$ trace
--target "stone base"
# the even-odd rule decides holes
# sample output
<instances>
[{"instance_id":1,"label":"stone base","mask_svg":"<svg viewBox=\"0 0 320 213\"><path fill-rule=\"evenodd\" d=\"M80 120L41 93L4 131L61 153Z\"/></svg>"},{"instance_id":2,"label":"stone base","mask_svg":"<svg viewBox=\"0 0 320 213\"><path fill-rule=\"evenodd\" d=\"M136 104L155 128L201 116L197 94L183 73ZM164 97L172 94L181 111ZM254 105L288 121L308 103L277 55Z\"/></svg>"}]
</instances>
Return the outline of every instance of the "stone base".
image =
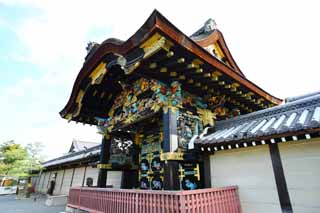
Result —
<instances>
[{"instance_id":1,"label":"stone base","mask_svg":"<svg viewBox=\"0 0 320 213\"><path fill-rule=\"evenodd\" d=\"M87 213L89 212L77 209L67 206L66 207L65 211L68 213Z\"/></svg>"},{"instance_id":2,"label":"stone base","mask_svg":"<svg viewBox=\"0 0 320 213\"><path fill-rule=\"evenodd\" d=\"M58 206L65 205L67 204L67 200L68 196L66 195L59 195L57 196L48 196L45 202L45 205L48 206Z\"/></svg>"}]
</instances>

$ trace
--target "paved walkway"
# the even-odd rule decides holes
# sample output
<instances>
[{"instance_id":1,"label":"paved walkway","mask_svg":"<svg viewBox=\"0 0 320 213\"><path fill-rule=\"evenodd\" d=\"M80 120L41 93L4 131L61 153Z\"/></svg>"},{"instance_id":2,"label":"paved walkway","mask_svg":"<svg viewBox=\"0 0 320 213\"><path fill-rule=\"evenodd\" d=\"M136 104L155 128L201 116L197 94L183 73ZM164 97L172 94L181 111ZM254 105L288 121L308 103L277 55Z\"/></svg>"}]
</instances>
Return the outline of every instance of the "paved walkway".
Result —
<instances>
[{"instance_id":1,"label":"paved walkway","mask_svg":"<svg viewBox=\"0 0 320 213\"><path fill-rule=\"evenodd\" d=\"M64 212L65 208L65 206L57 206L51 207L45 206L45 196L39 195L34 195L30 197L32 198L26 199L17 200L15 195L0 195L0 212L3 213L57 213ZM35 202L34 197L36 197L36 201Z\"/></svg>"}]
</instances>

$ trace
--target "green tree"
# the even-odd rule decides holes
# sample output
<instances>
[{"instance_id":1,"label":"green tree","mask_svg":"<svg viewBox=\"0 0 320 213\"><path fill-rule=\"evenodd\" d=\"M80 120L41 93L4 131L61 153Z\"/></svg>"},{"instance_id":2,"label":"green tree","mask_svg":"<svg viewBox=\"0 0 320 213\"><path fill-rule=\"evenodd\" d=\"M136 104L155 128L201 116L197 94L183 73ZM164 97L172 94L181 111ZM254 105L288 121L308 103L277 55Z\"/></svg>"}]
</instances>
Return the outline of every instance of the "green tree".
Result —
<instances>
[{"instance_id":1,"label":"green tree","mask_svg":"<svg viewBox=\"0 0 320 213\"><path fill-rule=\"evenodd\" d=\"M42 163L44 159L41 153L43 149L43 144L40 142L33 142L35 143L30 143L25 146L27 147L25 147L28 153L29 165L29 169L37 170L41 168L41 161Z\"/></svg>"},{"instance_id":2,"label":"green tree","mask_svg":"<svg viewBox=\"0 0 320 213\"><path fill-rule=\"evenodd\" d=\"M41 143L33 143L29 144L25 147L17 143L13 141L8 141L0 144L0 175L21 176L27 175L30 169L39 169L41 164L40 163L41 158L39 154L41 151L42 147Z\"/></svg>"}]
</instances>

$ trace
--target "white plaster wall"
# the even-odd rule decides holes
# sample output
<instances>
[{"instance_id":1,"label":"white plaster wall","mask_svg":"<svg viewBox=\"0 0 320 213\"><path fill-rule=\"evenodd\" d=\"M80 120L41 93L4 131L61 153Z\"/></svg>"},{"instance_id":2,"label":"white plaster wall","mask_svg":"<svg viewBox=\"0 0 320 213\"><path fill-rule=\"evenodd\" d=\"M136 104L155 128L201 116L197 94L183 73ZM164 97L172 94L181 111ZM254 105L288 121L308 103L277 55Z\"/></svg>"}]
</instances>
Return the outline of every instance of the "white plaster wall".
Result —
<instances>
[{"instance_id":1,"label":"white plaster wall","mask_svg":"<svg viewBox=\"0 0 320 213\"><path fill-rule=\"evenodd\" d=\"M116 188L120 189L121 187L122 171L108 171L107 174L107 185L111 185L114 187L112 188Z\"/></svg>"},{"instance_id":2,"label":"white plaster wall","mask_svg":"<svg viewBox=\"0 0 320 213\"><path fill-rule=\"evenodd\" d=\"M41 172L40 179L37 184L36 189L37 192L41 192L42 188L42 184L44 179L45 173L43 172Z\"/></svg>"},{"instance_id":3,"label":"white plaster wall","mask_svg":"<svg viewBox=\"0 0 320 213\"><path fill-rule=\"evenodd\" d=\"M53 180L54 180L54 174L58 172L59 171L55 170L50 172L49 171L50 175L48 177L48 181L46 186L47 186L45 193L46 191L47 193L47 189L48 190L50 186L50 182Z\"/></svg>"},{"instance_id":4,"label":"white plaster wall","mask_svg":"<svg viewBox=\"0 0 320 213\"><path fill-rule=\"evenodd\" d=\"M269 149L267 145L262 145L260 146L252 147L228 150L219 151L210 156L211 172L211 179L212 187L220 187L225 186L238 185L241 204L242 209L244 213L280 213L281 209L278 196Z\"/></svg>"},{"instance_id":5,"label":"white plaster wall","mask_svg":"<svg viewBox=\"0 0 320 213\"><path fill-rule=\"evenodd\" d=\"M72 186L82 186L83 179L84 177L85 167L79 167L75 169L74 177L73 179Z\"/></svg>"},{"instance_id":6,"label":"white plaster wall","mask_svg":"<svg viewBox=\"0 0 320 213\"><path fill-rule=\"evenodd\" d=\"M48 182L49 182L50 171L46 171L48 172L45 172L45 174L43 182L41 186L41 191L40 189L41 192L46 193L47 191Z\"/></svg>"},{"instance_id":7,"label":"white plaster wall","mask_svg":"<svg viewBox=\"0 0 320 213\"><path fill-rule=\"evenodd\" d=\"M86 172L84 186L86 186L86 179L89 177L93 178L93 186L97 186L97 182L98 178L99 170L98 168L87 167L87 171Z\"/></svg>"},{"instance_id":8,"label":"white plaster wall","mask_svg":"<svg viewBox=\"0 0 320 213\"><path fill-rule=\"evenodd\" d=\"M57 173L55 188L53 193L55 194L53 195L59 195L60 193L61 182L63 177L63 174L64 170L62 169L60 170L58 170Z\"/></svg>"},{"instance_id":9,"label":"white plaster wall","mask_svg":"<svg viewBox=\"0 0 320 213\"><path fill-rule=\"evenodd\" d=\"M287 185L290 198L293 210L296 213L320 213L320 141L312 141L302 141L282 143L278 144Z\"/></svg>"},{"instance_id":10,"label":"white plaster wall","mask_svg":"<svg viewBox=\"0 0 320 213\"><path fill-rule=\"evenodd\" d=\"M63 181L62 186L60 193L61 194L67 195L69 192L71 181L72 177L73 169L66 169L65 172L64 179L61 181Z\"/></svg>"},{"instance_id":11,"label":"white plaster wall","mask_svg":"<svg viewBox=\"0 0 320 213\"><path fill-rule=\"evenodd\" d=\"M46 178L46 176L49 174L47 172L43 172L43 178L42 176L41 181L39 187L39 192L43 192L44 190L45 185L44 182Z\"/></svg>"},{"instance_id":12,"label":"white plaster wall","mask_svg":"<svg viewBox=\"0 0 320 213\"><path fill-rule=\"evenodd\" d=\"M40 177L38 176L32 176L31 178L31 182L34 187L37 187L37 183L38 183Z\"/></svg>"}]
</instances>

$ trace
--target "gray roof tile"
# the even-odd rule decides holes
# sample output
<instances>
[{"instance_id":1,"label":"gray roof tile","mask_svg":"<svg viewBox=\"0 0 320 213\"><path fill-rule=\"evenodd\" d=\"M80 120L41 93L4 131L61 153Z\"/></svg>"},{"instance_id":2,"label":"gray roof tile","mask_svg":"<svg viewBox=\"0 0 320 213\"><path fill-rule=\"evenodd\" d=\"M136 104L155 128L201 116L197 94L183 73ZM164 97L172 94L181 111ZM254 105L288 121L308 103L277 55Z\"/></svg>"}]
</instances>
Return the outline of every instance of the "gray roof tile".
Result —
<instances>
[{"instance_id":1,"label":"gray roof tile","mask_svg":"<svg viewBox=\"0 0 320 213\"><path fill-rule=\"evenodd\" d=\"M95 142L90 142L86 141L76 140L74 139L71 146L69 150L69 152L77 152L88 149L95 146L99 145L99 143Z\"/></svg>"},{"instance_id":2,"label":"gray roof tile","mask_svg":"<svg viewBox=\"0 0 320 213\"><path fill-rule=\"evenodd\" d=\"M288 99L290 101L282 105L240 116L230 119L216 122L216 127L215 125L216 132L207 135L197 141L196 143L204 144L213 143L229 142L247 139L253 139L262 136L274 135L305 130L320 127L320 93L316 92L311 94Z\"/></svg>"}]
</instances>

